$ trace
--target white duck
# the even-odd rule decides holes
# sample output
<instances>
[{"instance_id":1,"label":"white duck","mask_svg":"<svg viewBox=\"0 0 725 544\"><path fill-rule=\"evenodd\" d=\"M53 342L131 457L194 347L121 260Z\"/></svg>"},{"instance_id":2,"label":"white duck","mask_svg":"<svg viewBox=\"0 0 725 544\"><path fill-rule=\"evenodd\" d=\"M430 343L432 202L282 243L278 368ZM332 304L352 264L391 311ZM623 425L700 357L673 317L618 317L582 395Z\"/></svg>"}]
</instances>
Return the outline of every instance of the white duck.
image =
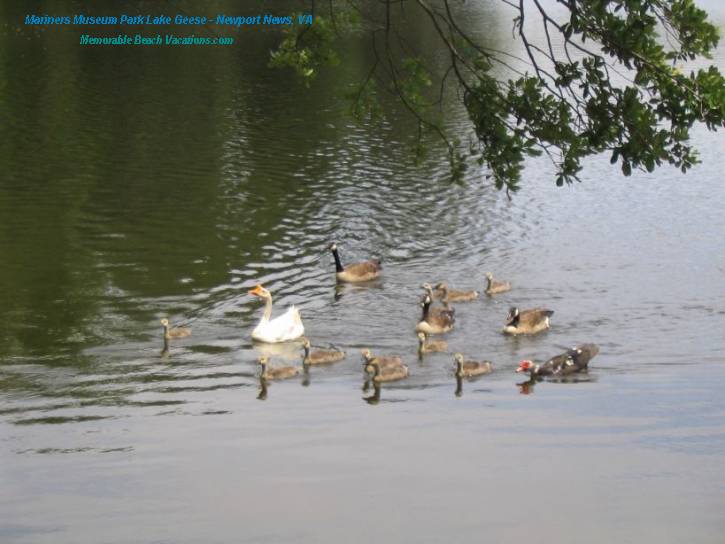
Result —
<instances>
[{"instance_id":1,"label":"white duck","mask_svg":"<svg viewBox=\"0 0 725 544\"><path fill-rule=\"evenodd\" d=\"M283 314L271 320L272 308L272 297L269 291L260 285L258 285L247 293L251 295L257 296L265 300L266 303L263 315L259 323L252 332L252 339L269 343L276 343L288 341L299 338L304 335L304 328L299 311L293 305Z\"/></svg>"}]
</instances>

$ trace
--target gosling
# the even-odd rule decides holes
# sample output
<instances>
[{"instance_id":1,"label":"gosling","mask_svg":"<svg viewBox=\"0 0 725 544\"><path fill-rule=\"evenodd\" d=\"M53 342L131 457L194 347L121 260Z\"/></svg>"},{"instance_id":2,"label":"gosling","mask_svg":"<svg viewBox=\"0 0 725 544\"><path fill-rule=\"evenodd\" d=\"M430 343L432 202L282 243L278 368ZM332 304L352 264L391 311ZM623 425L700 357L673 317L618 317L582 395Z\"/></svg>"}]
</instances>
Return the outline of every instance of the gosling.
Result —
<instances>
[{"instance_id":1,"label":"gosling","mask_svg":"<svg viewBox=\"0 0 725 544\"><path fill-rule=\"evenodd\" d=\"M475 300L479 297L478 291L473 290L469 291L453 290L448 288L448 286L445 282L441 282L435 286L435 289L442 292L442 299L448 302L463 302Z\"/></svg>"},{"instance_id":2,"label":"gosling","mask_svg":"<svg viewBox=\"0 0 725 544\"><path fill-rule=\"evenodd\" d=\"M455 353L454 358L456 365L456 378L469 378L492 373L493 368L492 363L488 361L465 361L462 353Z\"/></svg>"},{"instance_id":3,"label":"gosling","mask_svg":"<svg viewBox=\"0 0 725 544\"><path fill-rule=\"evenodd\" d=\"M398 381L407 378L409 374L408 366L402 364L398 366L384 367L377 365L372 365L374 368L373 382L377 384L383 382L387 382Z\"/></svg>"},{"instance_id":4,"label":"gosling","mask_svg":"<svg viewBox=\"0 0 725 544\"><path fill-rule=\"evenodd\" d=\"M304 366L328 364L340 361L346 357L345 352L338 350L317 350L311 351L311 345L308 339L304 338L302 345L304 349L303 362L302 360Z\"/></svg>"},{"instance_id":5,"label":"gosling","mask_svg":"<svg viewBox=\"0 0 725 544\"><path fill-rule=\"evenodd\" d=\"M169 340L177 338L182 338L187 337L191 335L191 328L179 327L170 328L168 319L164 318L159 321L163 325L164 335L164 339L168 341Z\"/></svg>"},{"instance_id":6,"label":"gosling","mask_svg":"<svg viewBox=\"0 0 725 544\"><path fill-rule=\"evenodd\" d=\"M265 355L259 356L258 363L262 369L260 377L263 380L279 380L291 378L299 374L299 368L293 366L289 366L272 368L268 368L269 357Z\"/></svg>"},{"instance_id":7,"label":"gosling","mask_svg":"<svg viewBox=\"0 0 725 544\"><path fill-rule=\"evenodd\" d=\"M487 282L487 286L484 292L488 295L492 295L502 293L511 290L511 283L506 281L502 281L494 280L491 271L486 273Z\"/></svg>"},{"instance_id":8,"label":"gosling","mask_svg":"<svg viewBox=\"0 0 725 544\"><path fill-rule=\"evenodd\" d=\"M404 366L402 359L398 356L377 357L373 357L369 349L362 350L363 362L363 366L366 373L374 373L376 367L387 368L394 368Z\"/></svg>"},{"instance_id":9,"label":"gosling","mask_svg":"<svg viewBox=\"0 0 725 544\"><path fill-rule=\"evenodd\" d=\"M420 356L426 353L441 352L446 351L448 346L446 341L440 340L427 341L427 335L423 332L419 332L417 336L419 340L418 352Z\"/></svg>"}]
</instances>

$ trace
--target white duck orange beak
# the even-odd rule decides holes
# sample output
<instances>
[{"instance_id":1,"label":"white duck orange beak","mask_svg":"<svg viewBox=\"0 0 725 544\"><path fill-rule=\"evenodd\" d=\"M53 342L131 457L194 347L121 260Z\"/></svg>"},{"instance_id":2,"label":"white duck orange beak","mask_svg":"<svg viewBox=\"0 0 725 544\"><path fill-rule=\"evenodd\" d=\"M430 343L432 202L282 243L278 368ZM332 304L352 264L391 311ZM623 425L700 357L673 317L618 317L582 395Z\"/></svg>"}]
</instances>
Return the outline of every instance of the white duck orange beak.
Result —
<instances>
[{"instance_id":1,"label":"white duck orange beak","mask_svg":"<svg viewBox=\"0 0 725 544\"><path fill-rule=\"evenodd\" d=\"M264 289L261 284L259 284L253 289L248 291L249 296L250 295L259 296L263 296L264 294Z\"/></svg>"}]
</instances>

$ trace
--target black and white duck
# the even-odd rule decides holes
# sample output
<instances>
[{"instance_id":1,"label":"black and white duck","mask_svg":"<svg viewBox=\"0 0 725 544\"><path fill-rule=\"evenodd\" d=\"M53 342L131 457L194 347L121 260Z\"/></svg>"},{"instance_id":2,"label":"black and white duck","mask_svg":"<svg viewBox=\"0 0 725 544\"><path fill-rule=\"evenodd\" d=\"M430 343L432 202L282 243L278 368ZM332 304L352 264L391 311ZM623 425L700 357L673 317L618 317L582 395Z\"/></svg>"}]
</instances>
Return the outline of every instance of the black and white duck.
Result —
<instances>
[{"instance_id":1,"label":"black and white duck","mask_svg":"<svg viewBox=\"0 0 725 544\"><path fill-rule=\"evenodd\" d=\"M588 362L598 354L600 348L595 344L590 343L579 345L551 358L542 364L537 364L530 360L522 360L516 370L517 373L526 372L531 378L547 376L564 376L584 371L588 368Z\"/></svg>"}]
</instances>

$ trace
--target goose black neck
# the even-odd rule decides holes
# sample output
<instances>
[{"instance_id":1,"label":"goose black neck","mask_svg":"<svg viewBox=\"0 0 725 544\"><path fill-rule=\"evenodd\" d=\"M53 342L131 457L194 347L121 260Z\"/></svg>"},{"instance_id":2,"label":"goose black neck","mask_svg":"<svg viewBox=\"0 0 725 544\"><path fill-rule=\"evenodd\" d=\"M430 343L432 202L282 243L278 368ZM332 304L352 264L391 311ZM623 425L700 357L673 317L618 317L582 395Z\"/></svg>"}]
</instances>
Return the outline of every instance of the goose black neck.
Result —
<instances>
[{"instance_id":1,"label":"goose black neck","mask_svg":"<svg viewBox=\"0 0 725 544\"><path fill-rule=\"evenodd\" d=\"M336 268L336 272L343 272L344 268L341 262L338 252L337 248L335 248L331 250L335 261Z\"/></svg>"},{"instance_id":2,"label":"goose black neck","mask_svg":"<svg viewBox=\"0 0 725 544\"><path fill-rule=\"evenodd\" d=\"M426 299L426 300L423 304L423 318L421 318L425 321L428 318L429 314L429 309L431 304L431 300Z\"/></svg>"}]
</instances>

